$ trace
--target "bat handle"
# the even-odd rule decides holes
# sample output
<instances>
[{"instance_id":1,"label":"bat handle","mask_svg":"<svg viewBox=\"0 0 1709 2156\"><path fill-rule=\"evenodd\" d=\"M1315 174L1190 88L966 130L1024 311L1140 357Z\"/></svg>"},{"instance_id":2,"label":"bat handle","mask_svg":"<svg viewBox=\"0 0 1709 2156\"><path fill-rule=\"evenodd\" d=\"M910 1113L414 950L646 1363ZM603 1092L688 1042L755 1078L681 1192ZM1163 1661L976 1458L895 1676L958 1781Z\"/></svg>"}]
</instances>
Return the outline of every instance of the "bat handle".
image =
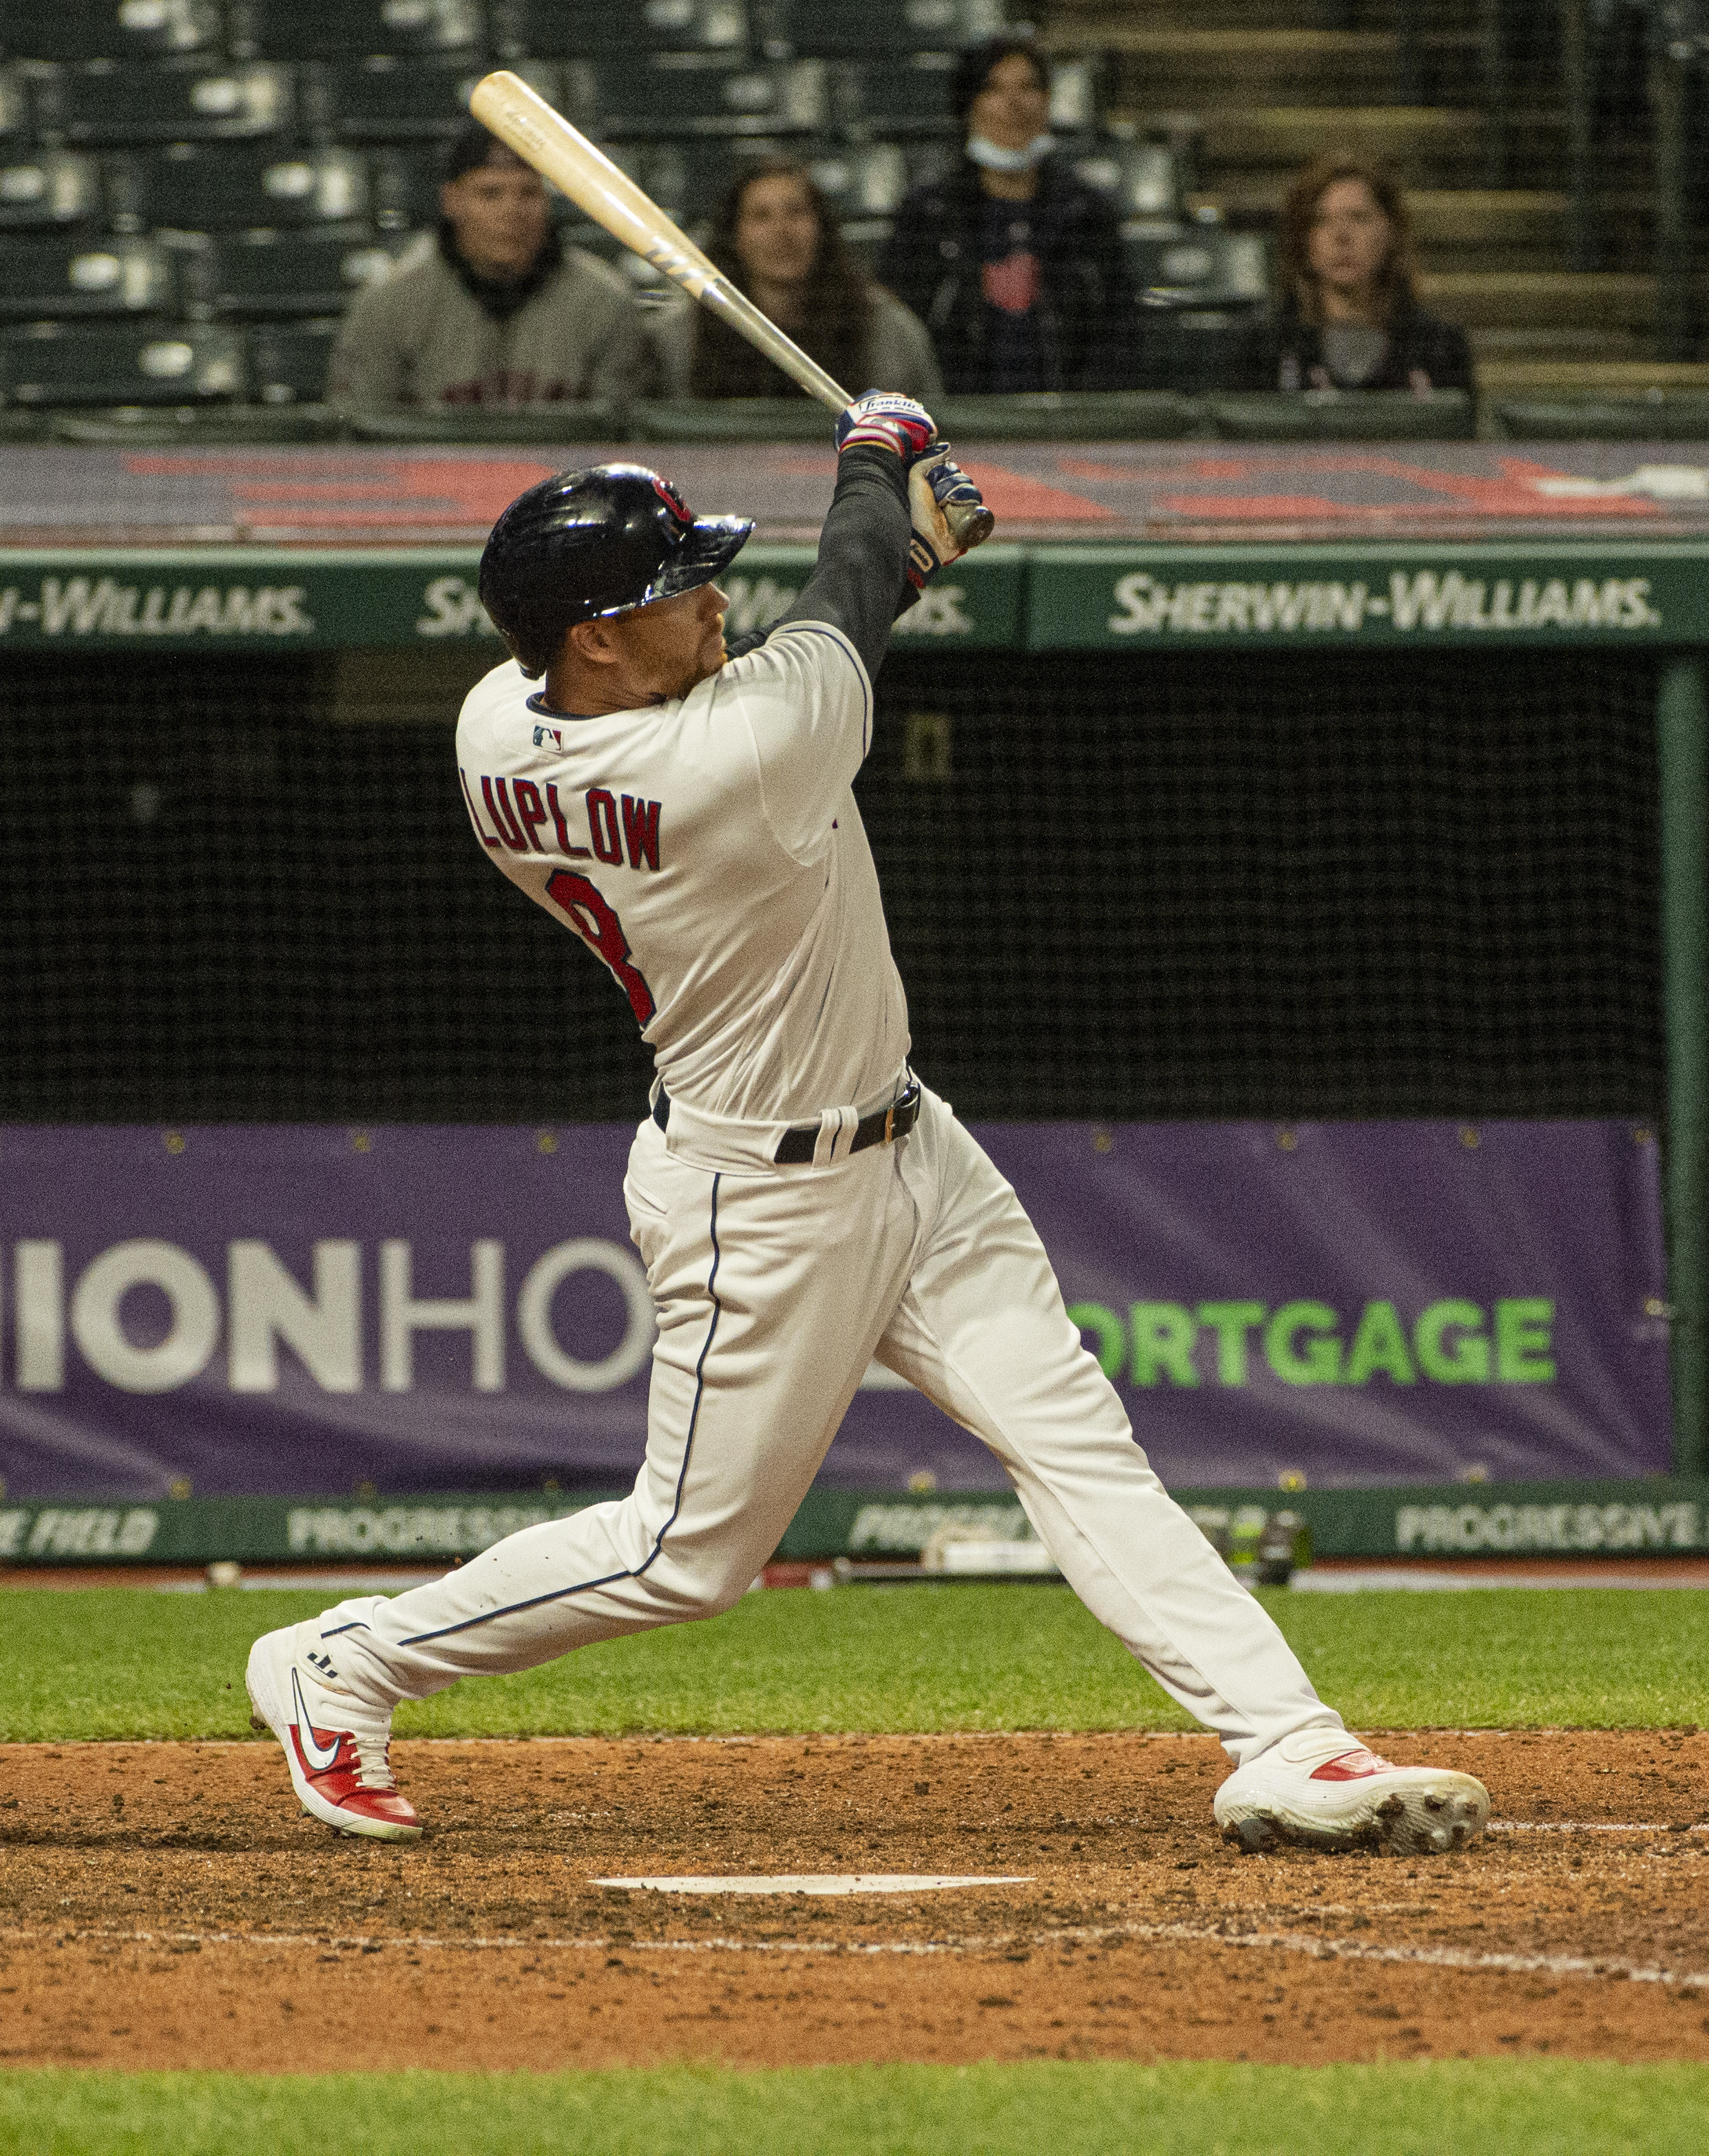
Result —
<instances>
[{"instance_id":1,"label":"bat handle","mask_svg":"<svg viewBox=\"0 0 1709 2156\"><path fill-rule=\"evenodd\" d=\"M982 502L975 507L970 505L951 505L945 510L945 520L958 546L965 552L985 542L991 535L996 521L993 513Z\"/></svg>"}]
</instances>

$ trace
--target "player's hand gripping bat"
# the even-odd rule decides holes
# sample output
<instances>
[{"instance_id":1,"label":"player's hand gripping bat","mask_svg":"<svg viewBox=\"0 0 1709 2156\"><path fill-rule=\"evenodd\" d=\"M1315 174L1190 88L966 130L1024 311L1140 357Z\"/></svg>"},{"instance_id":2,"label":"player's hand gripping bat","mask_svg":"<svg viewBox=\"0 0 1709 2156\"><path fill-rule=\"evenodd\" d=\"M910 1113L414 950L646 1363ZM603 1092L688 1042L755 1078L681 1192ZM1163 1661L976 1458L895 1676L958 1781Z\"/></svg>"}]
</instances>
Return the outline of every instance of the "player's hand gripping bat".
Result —
<instances>
[{"instance_id":1,"label":"player's hand gripping bat","mask_svg":"<svg viewBox=\"0 0 1709 2156\"><path fill-rule=\"evenodd\" d=\"M482 78L470 95L472 115L518 157L559 187L583 212L726 321L809 393L837 412L852 402L848 393L730 282L625 173L513 73L501 69ZM982 501L947 501L941 509L960 552L981 543L991 534L995 520Z\"/></svg>"}]
</instances>

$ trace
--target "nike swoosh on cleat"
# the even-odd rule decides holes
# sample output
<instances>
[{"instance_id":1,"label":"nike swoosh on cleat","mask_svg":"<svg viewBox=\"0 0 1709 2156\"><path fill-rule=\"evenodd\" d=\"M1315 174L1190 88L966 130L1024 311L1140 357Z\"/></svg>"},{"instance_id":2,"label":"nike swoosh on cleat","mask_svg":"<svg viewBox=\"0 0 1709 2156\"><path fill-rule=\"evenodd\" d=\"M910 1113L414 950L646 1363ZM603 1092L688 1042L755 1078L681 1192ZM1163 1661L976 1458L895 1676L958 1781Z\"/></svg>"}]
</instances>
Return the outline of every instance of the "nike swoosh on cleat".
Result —
<instances>
[{"instance_id":1,"label":"nike swoosh on cleat","mask_svg":"<svg viewBox=\"0 0 1709 2156\"><path fill-rule=\"evenodd\" d=\"M337 1760L342 1739L342 1732L332 1732L330 1746L323 1743L311 1722L301 1696L297 1672L292 1668L291 1681L297 1740L305 1761L311 1772L321 1773L332 1769Z\"/></svg>"}]
</instances>

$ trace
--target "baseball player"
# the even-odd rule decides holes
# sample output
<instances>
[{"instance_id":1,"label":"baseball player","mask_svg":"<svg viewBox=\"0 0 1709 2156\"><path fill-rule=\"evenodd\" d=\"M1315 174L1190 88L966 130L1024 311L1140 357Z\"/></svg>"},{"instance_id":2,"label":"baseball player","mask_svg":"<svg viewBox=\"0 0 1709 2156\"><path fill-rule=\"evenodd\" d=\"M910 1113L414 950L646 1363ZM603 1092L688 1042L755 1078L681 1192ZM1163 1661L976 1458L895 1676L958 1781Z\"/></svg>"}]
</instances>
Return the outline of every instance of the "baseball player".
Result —
<instances>
[{"instance_id":1,"label":"baseball player","mask_svg":"<svg viewBox=\"0 0 1709 2156\"><path fill-rule=\"evenodd\" d=\"M1048 1258L1017 1198L952 1112L909 1069L908 1014L852 783L873 737L873 686L893 620L925 578L957 557L944 506L978 499L916 403L870 393L837 420L838 476L812 577L770 634L726 651L718 578L752 530L746 519L694 516L666 479L625 464L563 474L525 492L498 518L481 559L481 595L514 654L469 694L456 733L459 778L476 841L502 871L604 962L656 1057L651 1111L632 1143L625 1198L657 1312L645 1463L629 1496L515 1534L440 1580L392 1598L358 1597L255 1643L246 1677L255 1717L279 1736L302 1806L343 1832L405 1840L422 1830L388 1765L392 1710L473 1674L517 1671L613 1635L722 1612L742 1596L791 1521L873 1358L914 1384L993 1450L1066 1579L1171 1697L1217 1733L1236 1768L1215 1799L1216 1820L1248 1849L1279 1840L1423 1851L1463 1845L1487 1820L1486 1791L1464 1773L1393 1767L1360 1745L1317 1696L1283 1636L1150 1471L1111 1386L1069 1321Z\"/></svg>"}]
</instances>

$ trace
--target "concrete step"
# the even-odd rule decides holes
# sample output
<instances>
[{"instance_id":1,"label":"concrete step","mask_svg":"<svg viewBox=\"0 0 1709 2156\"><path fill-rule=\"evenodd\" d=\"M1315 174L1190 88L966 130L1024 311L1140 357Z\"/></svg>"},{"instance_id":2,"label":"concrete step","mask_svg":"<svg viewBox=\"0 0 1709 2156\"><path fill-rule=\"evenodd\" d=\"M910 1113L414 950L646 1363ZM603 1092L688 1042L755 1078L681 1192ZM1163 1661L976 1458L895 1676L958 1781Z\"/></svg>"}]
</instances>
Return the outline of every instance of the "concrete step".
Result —
<instances>
[{"instance_id":1,"label":"concrete step","mask_svg":"<svg viewBox=\"0 0 1709 2156\"><path fill-rule=\"evenodd\" d=\"M1109 57L1112 97L1121 103L1161 100L1176 105L1282 104L1297 99L1351 105L1392 103L1398 98L1399 51L1397 38L1388 33L1298 28L1252 30L1195 27L1153 27L1140 22L1099 34L1097 48ZM1057 32L1047 38L1053 49L1084 51L1088 42L1078 34Z\"/></svg>"},{"instance_id":2,"label":"concrete step","mask_svg":"<svg viewBox=\"0 0 1709 2156\"><path fill-rule=\"evenodd\" d=\"M1531 360L1480 360L1480 389L1486 398L1528 395L1641 398L1651 388L1709 392L1709 363L1643 361L1584 360L1542 357Z\"/></svg>"},{"instance_id":3,"label":"concrete step","mask_svg":"<svg viewBox=\"0 0 1709 2156\"><path fill-rule=\"evenodd\" d=\"M1256 184L1279 195L1299 168L1328 149L1349 147L1390 164L1408 187L1443 188L1473 186L1479 176L1483 123L1478 115L1451 107L1339 106L1304 105L1208 107L1203 110L1202 185L1207 192ZM1164 115L1161 101L1147 106L1130 104L1116 115L1145 127Z\"/></svg>"},{"instance_id":4,"label":"concrete step","mask_svg":"<svg viewBox=\"0 0 1709 2156\"><path fill-rule=\"evenodd\" d=\"M1420 297L1426 306L1467 328L1558 331L1578 330L1649 334L1655 316L1655 280L1650 275L1624 273L1451 271L1427 273L1419 279Z\"/></svg>"}]
</instances>

